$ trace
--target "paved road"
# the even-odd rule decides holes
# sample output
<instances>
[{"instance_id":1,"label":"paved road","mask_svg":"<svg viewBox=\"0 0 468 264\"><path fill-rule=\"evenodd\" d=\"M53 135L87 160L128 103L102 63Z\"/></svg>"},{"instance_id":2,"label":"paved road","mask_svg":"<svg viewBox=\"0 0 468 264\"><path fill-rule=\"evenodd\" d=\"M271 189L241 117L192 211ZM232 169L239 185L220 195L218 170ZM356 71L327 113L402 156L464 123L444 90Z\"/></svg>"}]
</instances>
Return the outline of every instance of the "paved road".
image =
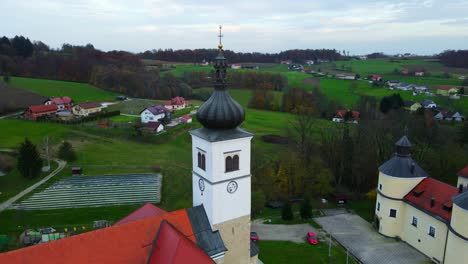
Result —
<instances>
[{"instance_id":1,"label":"paved road","mask_svg":"<svg viewBox=\"0 0 468 264\"><path fill-rule=\"evenodd\" d=\"M402 242L398 242L394 239L384 237L376 232L370 224L356 214L344 213L330 216L315 218L314 220L318 223L338 241L363 263L368 264L397 264L430 263L429 259L412 247Z\"/></svg>"},{"instance_id":2,"label":"paved road","mask_svg":"<svg viewBox=\"0 0 468 264\"><path fill-rule=\"evenodd\" d=\"M65 167L67 163L65 161L57 159L52 160L58 163L58 167L52 172L47 176L41 180L37 182L31 186L20 192L20 193L6 201L0 204L0 212L6 209L19 199L23 197L25 195L29 193L41 185L46 182L57 174Z\"/></svg>"},{"instance_id":3,"label":"paved road","mask_svg":"<svg viewBox=\"0 0 468 264\"><path fill-rule=\"evenodd\" d=\"M0 115L0 119L3 119L11 117L17 116L23 113L24 112L19 112L15 113L9 114L1 116Z\"/></svg>"},{"instance_id":4,"label":"paved road","mask_svg":"<svg viewBox=\"0 0 468 264\"><path fill-rule=\"evenodd\" d=\"M254 220L251 224L251 231L256 232L261 240L289 241L297 243L301 243L305 242L306 233L310 231L317 232L313 227L308 224L287 225L283 225L263 224L263 220Z\"/></svg>"}]
</instances>

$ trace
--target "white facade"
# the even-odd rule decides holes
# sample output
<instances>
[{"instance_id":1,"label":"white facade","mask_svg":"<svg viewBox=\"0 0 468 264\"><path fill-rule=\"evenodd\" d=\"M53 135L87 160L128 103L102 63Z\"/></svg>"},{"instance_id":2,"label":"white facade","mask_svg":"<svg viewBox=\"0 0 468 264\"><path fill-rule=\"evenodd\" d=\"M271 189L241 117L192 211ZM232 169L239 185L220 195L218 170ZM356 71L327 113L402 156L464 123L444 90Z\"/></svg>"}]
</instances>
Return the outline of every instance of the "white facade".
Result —
<instances>
[{"instance_id":1,"label":"white facade","mask_svg":"<svg viewBox=\"0 0 468 264\"><path fill-rule=\"evenodd\" d=\"M156 122L165 117L165 113L163 113L155 115L150 111L147 109L146 109L140 113L141 118L141 122L144 123L152 122Z\"/></svg>"},{"instance_id":2,"label":"white facade","mask_svg":"<svg viewBox=\"0 0 468 264\"><path fill-rule=\"evenodd\" d=\"M196 136L192 135L193 176L192 177L193 199L193 206L203 204L205 208L208 218L212 226L227 221L244 216L250 215L251 184L250 165L251 145L250 147L252 137L246 137L215 142L210 142ZM228 156L233 157L236 155L239 157L238 170L227 172L225 160ZM205 156L205 169L198 167L198 153Z\"/></svg>"}]
</instances>

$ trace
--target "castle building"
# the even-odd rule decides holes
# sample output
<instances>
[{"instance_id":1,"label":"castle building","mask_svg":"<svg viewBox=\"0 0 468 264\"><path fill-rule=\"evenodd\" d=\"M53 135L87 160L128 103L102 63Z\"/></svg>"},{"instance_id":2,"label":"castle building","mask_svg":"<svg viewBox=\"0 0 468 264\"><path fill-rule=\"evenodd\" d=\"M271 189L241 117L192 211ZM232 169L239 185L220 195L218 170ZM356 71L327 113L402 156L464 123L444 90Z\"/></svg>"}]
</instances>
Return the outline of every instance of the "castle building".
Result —
<instances>
[{"instance_id":1,"label":"castle building","mask_svg":"<svg viewBox=\"0 0 468 264\"><path fill-rule=\"evenodd\" d=\"M403 136L396 144L396 153L392 158L379 167L379 175L377 189L377 197L375 211L375 220L377 229L382 235L401 239L429 257L434 262L451 264L462 263L468 259L468 192L464 192L468 182L463 176L464 170L459 173L459 189L431 178L411 157L411 143L407 137Z\"/></svg>"}]
</instances>

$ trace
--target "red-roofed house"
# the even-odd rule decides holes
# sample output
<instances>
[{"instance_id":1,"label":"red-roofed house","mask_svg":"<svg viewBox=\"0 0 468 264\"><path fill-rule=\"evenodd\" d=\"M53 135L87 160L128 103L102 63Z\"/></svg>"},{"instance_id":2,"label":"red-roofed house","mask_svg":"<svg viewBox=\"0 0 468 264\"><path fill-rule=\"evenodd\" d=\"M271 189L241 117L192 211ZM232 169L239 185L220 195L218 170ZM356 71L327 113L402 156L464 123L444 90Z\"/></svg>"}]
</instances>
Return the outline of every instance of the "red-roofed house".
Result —
<instances>
[{"instance_id":1,"label":"red-roofed house","mask_svg":"<svg viewBox=\"0 0 468 264\"><path fill-rule=\"evenodd\" d=\"M183 115L183 116L179 118L179 120L180 122L185 124L186 123L191 123L192 121L192 117L189 115Z\"/></svg>"},{"instance_id":2,"label":"red-roofed house","mask_svg":"<svg viewBox=\"0 0 468 264\"><path fill-rule=\"evenodd\" d=\"M177 96L168 101L165 102L165 107L170 110L176 110L183 109L187 106L187 102L183 97Z\"/></svg>"},{"instance_id":3,"label":"red-roofed house","mask_svg":"<svg viewBox=\"0 0 468 264\"><path fill-rule=\"evenodd\" d=\"M29 119L32 120L36 120L38 117L43 116L47 116L54 115L57 111L58 109L56 105L52 104L50 105L41 105L31 106L24 112L24 116Z\"/></svg>"},{"instance_id":4,"label":"red-roofed house","mask_svg":"<svg viewBox=\"0 0 468 264\"><path fill-rule=\"evenodd\" d=\"M241 69L242 68L242 64L238 63L233 63L235 64L231 64L231 69Z\"/></svg>"},{"instance_id":5,"label":"red-roofed house","mask_svg":"<svg viewBox=\"0 0 468 264\"><path fill-rule=\"evenodd\" d=\"M335 113L333 118L332 119L333 122L341 122L358 123L359 117L360 117L360 113L358 111L344 110L337 110Z\"/></svg>"},{"instance_id":6,"label":"red-roofed house","mask_svg":"<svg viewBox=\"0 0 468 264\"><path fill-rule=\"evenodd\" d=\"M125 217L114 224L115 225L119 225L131 222L138 220L152 217L161 215L167 213L166 211L153 205L153 204L148 202L144 205Z\"/></svg>"},{"instance_id":7,"label":"red-roofed house","mask_svg":"<svg viewBox=\"0 0 468 264\"><path fill-rule=\"evenodd\" d=\"M375 214L375 220L378 232L388 237L397 237L409 244L427 256L435 263L461 263L468 258L468 230L465 225L468 221L468 192L464 192L464 188L458 188L431 178L411 157L411 150L412 144L405 135L396 144L396 152L394 156L379 167L379 174ZM461 175L466 174L463 168Z\"/></svg>"},{"instance_id":8,"label":"red-roofed house","mask_svg":"<svg viewBox=\"0 0 468 264\"><path fill-rule=\"evenodd\" d=\"M374 74L374 75L371 76L371 80L375 82L379 82L382 81L382 77L379 75Z\"/></svg>"},{"instance_id":9,"label":"red-roofed house","mask_svg":"<svg viewBox=\"0 0 468 264\"><path fill-rule=\"evenodd\" d=\"M57 106L58 110L58 111L65 110L70 110L72 106L73 102L73 101L70 97L66 96L62 96L64 97L58 97L50 98L46 101L44 103L45 105L54 104Z\"/></svg>"},{"instance_id":10,"label":"red-roofed house","mask_svg":"<svg viewBox=\"0 0 468 264\"><path fill-rule=\"evenodd\" d=\"M456 87L448 86L441 86L437 88L437 94L439 94L443 96L447 96L458 93L458 89Z\"/></svg>"}]
</instances>

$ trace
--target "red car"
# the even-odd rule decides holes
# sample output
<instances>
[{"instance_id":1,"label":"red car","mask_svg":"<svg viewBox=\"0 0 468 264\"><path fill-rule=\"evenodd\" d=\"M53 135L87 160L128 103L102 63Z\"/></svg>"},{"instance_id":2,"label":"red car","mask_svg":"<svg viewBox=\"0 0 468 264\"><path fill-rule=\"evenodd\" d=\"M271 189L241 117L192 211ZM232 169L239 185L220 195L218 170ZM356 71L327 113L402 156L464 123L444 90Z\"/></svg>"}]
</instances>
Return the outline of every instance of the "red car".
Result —
<instances>
[{"instance_id":1,"label":"red car","mask_svg":"<svg viewBox=\"0 0 468 264\"><path fill-rule=\"evenodd\" d=\"M318 244L318 240L314 232L308 232L306 236L307 239L309 243L314 245Z\"/></svg>"},{"instance_id":2,"label":"red car","mask_svg":"<svg viewBox=\"0 0 468 264\"><path fill-rule=\"evenodd\" d=\"M258 234L255 232L250 232L250 240L253 241L258 241L259 239Z\"/></svg>"}]
</instances>

